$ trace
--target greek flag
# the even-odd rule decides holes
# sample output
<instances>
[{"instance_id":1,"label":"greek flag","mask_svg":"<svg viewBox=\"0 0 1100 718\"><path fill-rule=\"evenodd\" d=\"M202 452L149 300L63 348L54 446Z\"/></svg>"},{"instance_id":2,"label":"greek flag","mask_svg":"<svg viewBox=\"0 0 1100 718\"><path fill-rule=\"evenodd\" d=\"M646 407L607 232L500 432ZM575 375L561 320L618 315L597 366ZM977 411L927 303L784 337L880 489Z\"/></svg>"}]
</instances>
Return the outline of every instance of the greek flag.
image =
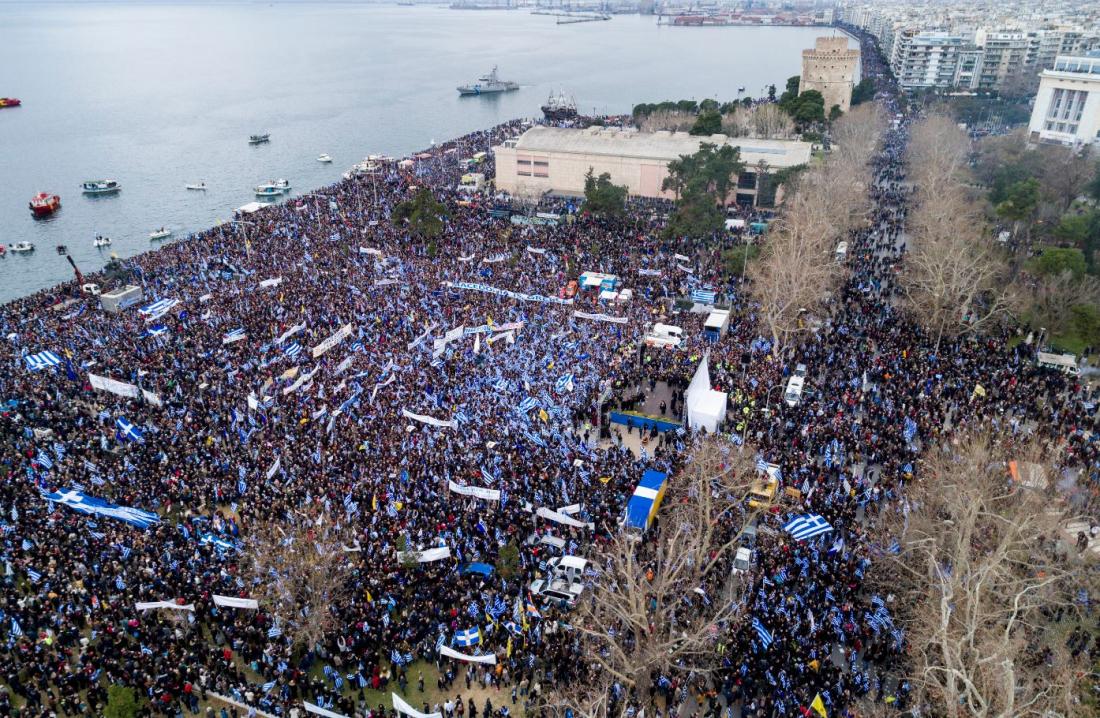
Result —
<instances>
[{"instance_id":1,"label":"greek flag","mask_svg":"<svg viewBox=\"0 0 1100 718\"><path fill-rule=\"evenodd\" d=\"M49 367L59 366L63 362L57 355L50 351L44 351L39 353L27 355L25 359L31 371L37 371Z\"/></svg>"},{"instance_id":2,"label":"greek flag","mask_svg":"<svg viewBox=\"0 0 1100 718\"><path fill-rule=\"evenodd\" d=\"M752 620L752 627L755 631L761 643L767 650L773 642L773 636L765 626L760 622L758 618L754 617Z\"/></svg>"},{"instance_id":3,"label":"greek flag","mask_svg":"<svg viewBox=\"0 0 1100 718\"><path fill-rule=\"evenodd\" d=\"M144 336L151 337L159 336L167 333L169 329L165 326L160 324L156 324L147 329L144 333Z\"/></svg>"},{"instance_id":4,"label":"greek flag","mask_svg":"<svg viewBox=\"0 0 1100 718\"><path fill-rule=\"evenodd\" d=\"M208 533L199 537L199 545L212 545L216 548L221 550L236 549L237 547L234 543Z\"/></svg>"},{"instance_id":5,"label":"greek flag","mask_svg":"<svg viewBox=\"0 0 1100 718\"><path fill-rule=\"evenodd\" d=\"M276 638L282 635L281 629L276 622L268 631L266 635L270 638Z\"/></svg>"},{"instance_id":6,"label":"greek flag","mask_svg":"<svg viewBox=\"0 0 1100 718\"><path fill-rule=\"evenodd\" d=\"M461 631L457 631L454 636L453 643L462 647L468 647L479 644L481 639L480 634L480 628L477 626Z\"/></svg>"},{"instance_id":7,"label":"greek flag","mask_svg":"<svg viewBox=\"0 0 1100 718\"><path fill-rule=\"evenodd\" d=\"M398 666L404 666L410 664L413 659L412 653L405 653L403 654L396 649L392 649L390 658L392 663Z\"/></svg>"},{"instance_id":8,"label":"greek flag","mask_svg":"<svg viewBox=\"0 0 1100 718\"><path fill-rule=\"evenodd\" d=\"M570 373L558 378L555 384L555 390L559 393L571 392L574 388L574 375Z\"/></svg>"},{"instance_id":9,"label":"greek flag","mask_svg":"<svg viewBox=\"0 0 1100 718\"><path fill-rule=\"evenodd\" d=\"M490 616L494 619L499 619L508 609L506 602L498 595L495 599L492 606L486 609Z\"/></svg>"},{"instance_id":10,"label":"greek flag","mask_svg":"<svg viewBox=\"0 0 1100 718\"><path fill-rule=\"evenodd\" d=\"M54 442L52 446L54 453L59 461L63 460L65 456L66 452L64 445L59 442Z\"/></svg>"},{"instance_id":11,"label":"greek flag","mask_svg":"<svg viewBox=\"0 0 1100 718\"><path fill-rule=\"evenodd\" d=\"M136 426L123 417L117 417L116 423L120 437L132 442L138 442L140 443L144 441L143 432Z\"/></svg>"},{"instance_id":12,"label":"greek flag","mask_svg":"<svg viewBox=\"0 0 1100 718\"><path fill-rule=\"evenodd\" d=\"M22 637L24 634L17 620L13 618L12 621L11 631L11 635L17 637Z\"/></svg>"},{"instance_id":13,"label":"greek flag","mask_svg":"<svg viewBox=\"0 0 1100 718\"><path fill-rule=\"evenodd\" d=\"M52 469L54 464L47 453L43 451L36 452L36 455L34 461L46 470Z\"/></svg>"},{"instance_id":14,"label":"greek flag","mask_svg":"<svg viewBox=\"0 0 1100 718\"><path fill-rule=\"evenodd\" d=\"M293 359L297 357L302 351L302 346L298 342L294 342L284 348L283 352L288 358Z\"/></svg>"},{"instance_id":15,"label":"greek flag","mask_svg":"<svg viewBox=\"0 0 1100 718\"><path fill-rule=\"evenodd\" d=\"M239 479L237 486L238 492L241 496L245 493L247 488L247 485L244 479Z\"/></svg>"},{"instance_id":16,"label":"greek flag","mask_svg":"<svg viewBox=\"0 0 1100 718\"><path fill-rule=\"evenodd\" d=\"M227 344L236 342L245 339L247 335L246 331L242 328L237 328L225 334L222 341L223 344Z\"/></svg>"},{"instance_id":17,"label":"greek flag","mask_svg":"<svg viewBox=\"0 0 1100 718\"><path fill-rule=\"evenodd\" d=\"M706 304L714 304L716 299L716 292L700 289L694 289L691 293L692 302Z\"/></svg>"},{"instance_id":18,"label":"greek flag","mask_svg":"<svg viewBox=\"0 0 1100 718\"><path fill-rule=\"evenodd\" d=\"M130 547L123 545L119 545L121 555L124 560L128 559L132 552L132 550Z\"/></svg>"},{"instance_id":19,"label":"greek flag","mask_svg":"<svg viewBox=\"0 0 1100 718\"><path fill-rule=\"evenodd\" d=\"M539 447L546 448L547 444L544 439L537 435L532 433L529 431L525 431L524 436L531 442Z\"/></svg>"},{"instance_id":20,"label":"greek flag","mask_svg":"<svg viewBox=\"0 0 1100 718\"><path fill-rule=\"evenodd\" d=\"M917 424L911 417L905 417L903 431L903 435L907 443L912 443L917 433Z\"/></svg>"},{"instance_id":21,"label":"greek flag","mask_svg":"<svg viewBox=\"0 0 1100 718\"><path fill-rule=\"evenodd\" d=\"M269 693L274 687L276 685L276 681L271 681L266 683L261 686L262 692L265 694Z\"/></svg>"},{"instance_id":22,"label":"greek flag","mask_svg":"<svg viewBox=\"0 0 1100 718\"><path fill-rule=\"evenodd\" d=\"M26 572L28 576L32 582L36 583L40 582L42 578L41 574L32 568L27 567Z\"/></svg>"},{"instance_id":23,"label":"greek flag","mask_svg":"<svg viewBox=\"0 0 1100 718\"><path fill-rule=\"evenodd\" d=\"M173 308L180 303L178 299L161 299L143 308L139 309L139 313L144 316L146 322L153 321L165 315Z\"/></svg>"},{"instance_id":24,"label":"greek flag","mask_svg":"<svg viewBox=\"0 0 1100 718\"><path fill-rule=\"evenodd\" d=\"M807 514L794 518L784 525L784 530L790 534L795 540L804 541L832 531L833 529L829 523L821 516L816 514Z\"/></svg>"},{"instance_id":25,"label":"greek flag","mask_svg":"<svg viewBox=\"0 0 1100 718\"><path fill-rule=\"evenodd\" d=\"M538 400L532 397L527 397L521 402L517 408L518 413L522 414L526 414L538 405Z\"/></svg>"},{"instance_id":26,"label":"greek flag","mask_svg":"<svg viewBox=\"0 0 1100 718\"><path fill-rule=\"evenodd\" d=\"M495 477L483 466L480 470L483 481L490 484L495 481Z\"/></svg>"},{"instance_id":27,"label":"greek flag","mask_svg":"<svg viewBox=\"0 0 1100 718\"><path fill-rule=\"evenodd\" d=\"M102 499L90 496L81 491L70 488L64 491L52 492L41 491L42 497L47 500L65 505L83 514L100 516L117 519L139 528L147 528L161 519L156 513L129 507L119 506Z\"/></svg>"},{"instance_id":28,"label":"greek flag","mask_svg":"<svg viewBox=\"0 0 1100 718\"><path fill-rule=\"evenodd\" d=\"M364 350L364 344L360 341L356 341L350 344L350 350L354 352L359 352Z\"/></svg>"}]
</instances>

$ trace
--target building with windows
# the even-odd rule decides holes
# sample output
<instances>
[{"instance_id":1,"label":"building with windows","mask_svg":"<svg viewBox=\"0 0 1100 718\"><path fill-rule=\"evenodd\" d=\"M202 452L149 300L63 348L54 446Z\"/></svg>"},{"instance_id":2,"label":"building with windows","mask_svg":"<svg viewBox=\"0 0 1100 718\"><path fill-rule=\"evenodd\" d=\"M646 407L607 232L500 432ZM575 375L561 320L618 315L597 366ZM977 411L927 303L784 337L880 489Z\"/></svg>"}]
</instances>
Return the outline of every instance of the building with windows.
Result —
<instances>
[{"instance_id":1,"label":"building with windows","mask_svg":"<svg viewBox=\"0 0 1100 718\"><path fill-rule=\"evenodd\" d=\"M890 64L901 88L905 90L940 87L951 87L955 81L959 66L960 55L967 43L963 37L944 32L908 30L899 30L895 37Z\"/></svg>"},{"instance_id":2,"label":"building with windows","mask_svg":"<svg viewBox=\"0 0 1100 718\"><path fill-rule=\"evenodd\" d=\"M802 54L802 72L800 77L799 94L811 90L818 90L824 98L824 109L827 114L835 104L845 113L850 109L851 99L860 58L860 50L849 47L847 36L842 35L835 37L816 37L814 49L805 49Z\"/></svg>"},{"instance_id":3,"label":"building with windows","mask_svg":"<svg viewBox=\"0 0 1100 718\"><path fill-rule=\"evenodd\" d=\"M549 194L579 196L584 194L585 175L591 170L596 176L608 172L613 183L626 186L631 196L674 198L673 193L661 190L671 160L697 152L703 142L738 147L747 169L737 179L736 200L740 203L755 204L759 186L758 173L763 168L773 170L809 163L811 156L811 144L800 141L730 138L725 135L694 136L684 132L667 132L644 133L636 130L595 127L578 129L535 126L519 137L494 148L496 171L496 189L518 196L539 196Z\"/></svg>"},{"instance_id":4,"label":"building with windows","mask_svg":"<svg viewBox=\"0 0 1100 718\"><path fill-rule=\"evenodd\" d=\"M1039 87L1029 124L1030 139L1035 142L1064 144L1073 146L1100 143L1100 52L1094 52L1083 56L1057 56L1054 67L1041 73Z\"/></svg>"}]
</instances>

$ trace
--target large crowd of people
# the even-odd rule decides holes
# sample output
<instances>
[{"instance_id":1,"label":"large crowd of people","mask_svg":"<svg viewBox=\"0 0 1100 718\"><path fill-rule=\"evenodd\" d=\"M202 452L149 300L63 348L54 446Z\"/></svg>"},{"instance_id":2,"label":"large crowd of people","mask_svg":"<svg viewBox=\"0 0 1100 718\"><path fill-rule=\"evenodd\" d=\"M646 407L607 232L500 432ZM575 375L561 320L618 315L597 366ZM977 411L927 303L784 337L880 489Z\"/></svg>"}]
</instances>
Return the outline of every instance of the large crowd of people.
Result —
<instances>
[{"instance_id":1,"label":"large crowd of people","mask_svg":"<svg viewBox=\"0 0 1100 718\"><path fill-rule=\"evenodd\" d=\"M701 698L689 676L656 676L652 695L616 694L629 711L672 715L690 698L708 715L736 708L742 716L790 716L819 695L834 716L865 695L906 707L908 685L895 672L906 642L890 596L869 595L862 583L879 549L866 538L878 512L896 509L920 445L942 441L961 426L988 424L1070 443L1066 456L1094 482L1100 453L1083 431L1096 423L1095 396L1079 381L1032 368L1026 347L1008 350L1001 341L933 343L895 309L893 275L904 251L906 118L899 115L875 164L873 217L851 240L848 278L819 330L774 358L754 325L752 300L721 264L730 236L674 241L661 237L667 205L637 202L623 218L597 218L578 211L553 224L510 222L500 198L456 190L468 158L524 130L516 121L433 147L431 151L249 215L123 263L144 301L118 313L103 312L74 282L0 307L8 370L0 378L0 524L5 572L0 607L1 714L44 716L101 715L110 685L130 685L147 702L146 715L246 714L248 709L206 707L213 692L272 715L302 716L304 702L341 715L378 717L390 710L368 702L364 689L394 689L420 709L416 658L437 662L447 718L544 711L539 694L589 678L590 664L566 634L568 608L527 592L552 555L598 556L644 470L655 467L676 479L692 435L677 435L638 456L608 431L607 410L652 381L683 389L708 351L713 386L729 393L727 433L754 446L834 529L826 538L797 543L780 531L761 535L746 587L745 620L729 625L716 644L717 671ZM313 646L296 646L269 611L216 604L215 595L247 600L255 592L240 570L250 535L265 530L340 525L354 586L331 611L335 627ZM685 341L677 350L640 349L651 323L670 320L674 299L706 286L735 311L729 332L714 343L704 337L701 314L676 313ZM449 208L442 236L428 243L391 221L391 213L424 186ZM634 291L632 301L608 305L583 287L568 305L562 290L585 271L613 274ZM807 400L764 414L770 392L799 362L810 368ZM133 521L77 509L97 500L158 514L158 521ZM519 574L506 579L491 570L506 545L518 546ZM441 645L498 658L494 665L442 659ZM450 554L414 567L396 556L400 548ZM139 610L135 604L159 600L193 608ZM494 689L487 704L470 698L474 684ZM499 491L494 500L467 495L453 487ZM893 94L885 84L878 100L895 115ZM93 275L105 291L126 282ZM493 175L491 153L478 170ZM1098 651L1086 634L1081 653Z\"/></svg>"}]
</instances>

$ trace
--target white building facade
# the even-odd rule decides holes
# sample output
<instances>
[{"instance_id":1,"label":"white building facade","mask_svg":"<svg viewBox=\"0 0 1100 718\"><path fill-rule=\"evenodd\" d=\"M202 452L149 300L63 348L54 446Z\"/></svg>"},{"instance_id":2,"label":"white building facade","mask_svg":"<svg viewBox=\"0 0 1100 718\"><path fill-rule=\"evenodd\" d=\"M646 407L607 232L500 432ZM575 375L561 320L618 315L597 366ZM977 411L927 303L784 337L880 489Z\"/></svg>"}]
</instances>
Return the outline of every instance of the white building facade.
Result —
<instances>
[{"instance_id":1,"label":"white building facade","mask_svg":"<svg viewBox=\"0 0 1100 718\"><path fill-rule=\"evenodd\" d=\"M1055 61L1054 68L1041 72L1039 88L1029 124L1029 132L1032 142L1051 143L1078 146L1100 143L1100 53L1092 53L1086 56L1058 56Z\"/></svg>"}]
</instances>

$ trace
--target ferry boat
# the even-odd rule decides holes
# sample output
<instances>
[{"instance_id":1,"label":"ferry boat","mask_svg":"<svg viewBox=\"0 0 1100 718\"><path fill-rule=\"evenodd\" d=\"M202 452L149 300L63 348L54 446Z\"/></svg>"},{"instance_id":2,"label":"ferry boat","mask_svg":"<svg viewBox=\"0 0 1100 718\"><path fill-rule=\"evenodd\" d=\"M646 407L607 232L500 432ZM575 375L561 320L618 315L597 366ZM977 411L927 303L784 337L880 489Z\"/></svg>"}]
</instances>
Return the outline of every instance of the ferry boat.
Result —
<instances>
[{"instance_id":1,"label":"ferry boat","mask_svg":"<svg viewBox=\"0 0 1100 718\"><path fill-rule=\"evenodd\" d=\"M519 86L518 83L500 80L497 74L497 66L494 65L489 73L479 78L474 84L459 86L457 89L460 95L476 95L497 93L518 90Z\"/></svg>"},{"instance_id":2,"label":"ferry boat","mask_svg":"<svg viewBox=\"0 0 1100 718\"><path fill-rule=\"evenodd\" d=\"M270 135L266 133L264 134L258 134L250 135L249 144L254 145L265 143L270 141Z\"/></svg>"},{"instance_id":3,"label":"ferry boat","mask_svg":"<svg viewBox=\"0 0 1100 718\"><path fill-rule=\"evenodd\" d=\"M29 208L36 217L43 217L51 215L61 208L60 198L57 194L51 195L44 192L40 192L29 202Z\"/></svg>"},{"instance_id":4,"label":"ferry boat","mask_svg":"<svg viewBox=\"0 0 1100 718\"><path fill-rule=\"evenodd\" d=\"M541 109L546 119L551 122L556 122L572 120L577 118L578 113L575 101L571 98L566 96L562 90L555 96L552 91L546 103Z\"/></svg>"},{"instance_id":5,"label":"ferry boat","mask_svg":"<svg viewBox=\"0 0 1100 718\"><path fill-rule=\"evenodd\" d=\"M100 248L112 245L112 240L110 238L100 235L98 235L94 238L93 243L94 247Z\"/></svg>"},{"instance_id":6,"label":"ferry boat","mask_svg":"<svg viewBox=\"0 0 1100 718\"><path fill-rule=\"evenodd\" d=\"M34 245L27 241L23 241L10 246L10 252L21 253L31 252L35 249Z\"/></svg>"},{"instance_id":7,"label":"ferry boat","mask_svg":"<svg viewBox=\"0 0 1100 718\"><path fill-rule=\"evenodd\" d=\"M199 182L185 185L186 190L201 191L206 191L207 187L204 182Z\"/></svg>"},{"instance_id":8,"label":"ferry boat","mask_svg":"<svg viewBox=\"0 0 1100 718\"><path fill-rule=\"evenodd\" d=\"M323 163L332 163L333 161L332 157L327 154L322 154L318 156L317 161Z\"/></svg>"},{"instance_id":9,"label":"ferry boat","mask_svg":"<svg viewBox=\"0 0 1100 718\"><path fill-rule=\"evenodd\" d=\"M21 100L14 98L0 98L0 108L17 107L21 105Z\"/></svg>"},{"instance_id":10,"label":"ferry boat","mask_svg":"<svg viewBox=\"0 0 1100 718\"><path fill-rule=\"evenodd\" d=\"M170 237L172 234L172 230L162 227L159 229L154 231L149 234L149 239L152 241L164 239Z\"/></svg>"},{"instance_id":11,"label":"ferry boat","mask_svg":"<svg viewBox=\"0 0 1100 718\"><path fill-rule=\"evenodd\" d=\"M121 190L121 186L116 180L103 179L98 180L91 180L83 182L81 186L84 194L96 195L116 193Z\"/></svg>"},{"instance_id":12,"label":"ferry boat","mask_svg":"<svg viewBox=\"0 0 1100 718\"><path fill-rule=\"evenodd\" d=\"M290 191L291 187L289 181L284 179L273 180L266 184L261 184L253 189L257 197L266 197L279 196Z\"/></svg>"}]
</instances>

